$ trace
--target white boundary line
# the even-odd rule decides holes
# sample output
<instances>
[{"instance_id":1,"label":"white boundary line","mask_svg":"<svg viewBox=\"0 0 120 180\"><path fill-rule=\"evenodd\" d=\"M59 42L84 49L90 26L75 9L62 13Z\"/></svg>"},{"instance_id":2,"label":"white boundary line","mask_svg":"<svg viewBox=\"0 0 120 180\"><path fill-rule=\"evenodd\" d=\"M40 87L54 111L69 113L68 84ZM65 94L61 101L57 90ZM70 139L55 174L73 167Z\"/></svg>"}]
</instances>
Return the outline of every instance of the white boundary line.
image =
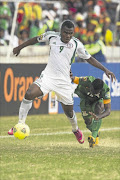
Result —
<instances>
[{"instance_id":1,"label":"white boundary line","mask_svg":"<svg viewBox=\"0 0 120 180\"><path fill-rule=\"evenodd\" d=\"M42 133L34 134L30 134L30 136L43 136L56 135L61 135L68 134L72 134L72 132L56 132L54 133ZM103 131L109 131L120 130L120 127L113 127L115 128L110 128L100 129L101 133ZM6 136L0 136L0 138L12 138L15 136L8 135ZM83 133L90 132L89 130L82 130Z\"/></svg>"}]
</instances>

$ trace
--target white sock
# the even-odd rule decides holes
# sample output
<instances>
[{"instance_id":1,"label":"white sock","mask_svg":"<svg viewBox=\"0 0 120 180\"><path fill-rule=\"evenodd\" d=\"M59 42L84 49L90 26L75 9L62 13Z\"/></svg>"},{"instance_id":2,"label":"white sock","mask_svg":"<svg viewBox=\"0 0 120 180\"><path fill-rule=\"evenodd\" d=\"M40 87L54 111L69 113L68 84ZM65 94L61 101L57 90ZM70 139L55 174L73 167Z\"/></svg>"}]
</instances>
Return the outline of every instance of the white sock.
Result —
<instances>
[{"instance_id":1,"label":"white sock","mask_svg":"<svg viewBox=\"0 0 120 180\"><path fill-rule=\"evenodd\" d=\"M32 100L26 100L25 97L21 103L19 110L19 119L18 123L25 123L26 118L28 113L32 106Z\"/></svg>"},{"instance_id":2,"label":"white sock","mask_svg":"<svg viewBox=\"0 0 120 180\"><path fill-rule=\"evenodd\" d=\"M72 126L72 131L75 132L78 130L77 119L75 112L73 110L73 117L71 118L68 117L69 120Z\"/></svg>"}]
</instances>

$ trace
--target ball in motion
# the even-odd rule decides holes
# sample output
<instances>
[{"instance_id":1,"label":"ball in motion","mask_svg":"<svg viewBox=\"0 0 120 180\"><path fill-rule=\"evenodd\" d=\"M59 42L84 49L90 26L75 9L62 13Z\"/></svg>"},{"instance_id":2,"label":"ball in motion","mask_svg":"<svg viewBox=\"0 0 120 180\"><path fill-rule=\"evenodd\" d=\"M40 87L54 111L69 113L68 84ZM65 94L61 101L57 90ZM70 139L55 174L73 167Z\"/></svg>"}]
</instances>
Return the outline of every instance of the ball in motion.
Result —
<instances>
[{"instance_id":1,"label":"ball in motion","mask_svg":"<svg viewBox=\"0 0 120 180\"><path fill-rule=\"evenodd\" d=\"M17 124L13 127L13 133L16 138L20 139L24 139L29 136L30 132L30 129L28 125L27 124L19 123Z\"/></svg>"}]
</instances>

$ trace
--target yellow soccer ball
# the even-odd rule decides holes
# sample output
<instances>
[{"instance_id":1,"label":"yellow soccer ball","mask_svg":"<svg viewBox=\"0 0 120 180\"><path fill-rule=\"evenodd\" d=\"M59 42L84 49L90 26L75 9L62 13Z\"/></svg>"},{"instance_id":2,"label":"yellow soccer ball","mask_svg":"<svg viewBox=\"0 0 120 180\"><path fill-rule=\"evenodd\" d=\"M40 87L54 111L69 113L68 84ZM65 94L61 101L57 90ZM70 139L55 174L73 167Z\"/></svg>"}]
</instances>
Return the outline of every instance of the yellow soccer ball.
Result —
<instances>
[{"instance_id":1,"label":"yellow soccer ball","mask_svg":"<svg viewBox=\"0 0 120 180\"><path fill-rule=\"evenodd\" d=\"M24 139L29 136L30 132L30 129L28 125L27 124L19 123L17 124L13 127L13 133L16 138L20 139Z\"/></svg>"}]
</instances>

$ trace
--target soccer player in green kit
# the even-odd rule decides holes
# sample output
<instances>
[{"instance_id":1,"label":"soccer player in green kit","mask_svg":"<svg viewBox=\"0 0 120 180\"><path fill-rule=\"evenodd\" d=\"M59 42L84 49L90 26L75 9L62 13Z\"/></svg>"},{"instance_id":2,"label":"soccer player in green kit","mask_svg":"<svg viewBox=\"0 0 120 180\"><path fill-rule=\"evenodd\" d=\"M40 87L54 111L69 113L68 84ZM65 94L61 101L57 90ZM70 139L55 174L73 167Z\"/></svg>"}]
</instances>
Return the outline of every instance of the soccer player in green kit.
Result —
<instances>
[{"instance_id":1,"label":"soccer player in green kit","mask_svg":"<svg viewBox=\"0 0 120 180\"><path fill-rule=\"evenodd\" d=\"M111 105L110 90L108 86L100 79L96 78L92 76L87 76L85 77L72 77L72 82L73 82L79 85L77 87L75 90L75 94L77 94L80 98L80 107L83 119L84 119L86 126L92 133L93 134L88 137L89 147L93 147L96 145L98 145L99 135L99 130L102 122L102 118L106 117L106 116L110 115L111 109Z\"/></svg>"}]
</instances>

